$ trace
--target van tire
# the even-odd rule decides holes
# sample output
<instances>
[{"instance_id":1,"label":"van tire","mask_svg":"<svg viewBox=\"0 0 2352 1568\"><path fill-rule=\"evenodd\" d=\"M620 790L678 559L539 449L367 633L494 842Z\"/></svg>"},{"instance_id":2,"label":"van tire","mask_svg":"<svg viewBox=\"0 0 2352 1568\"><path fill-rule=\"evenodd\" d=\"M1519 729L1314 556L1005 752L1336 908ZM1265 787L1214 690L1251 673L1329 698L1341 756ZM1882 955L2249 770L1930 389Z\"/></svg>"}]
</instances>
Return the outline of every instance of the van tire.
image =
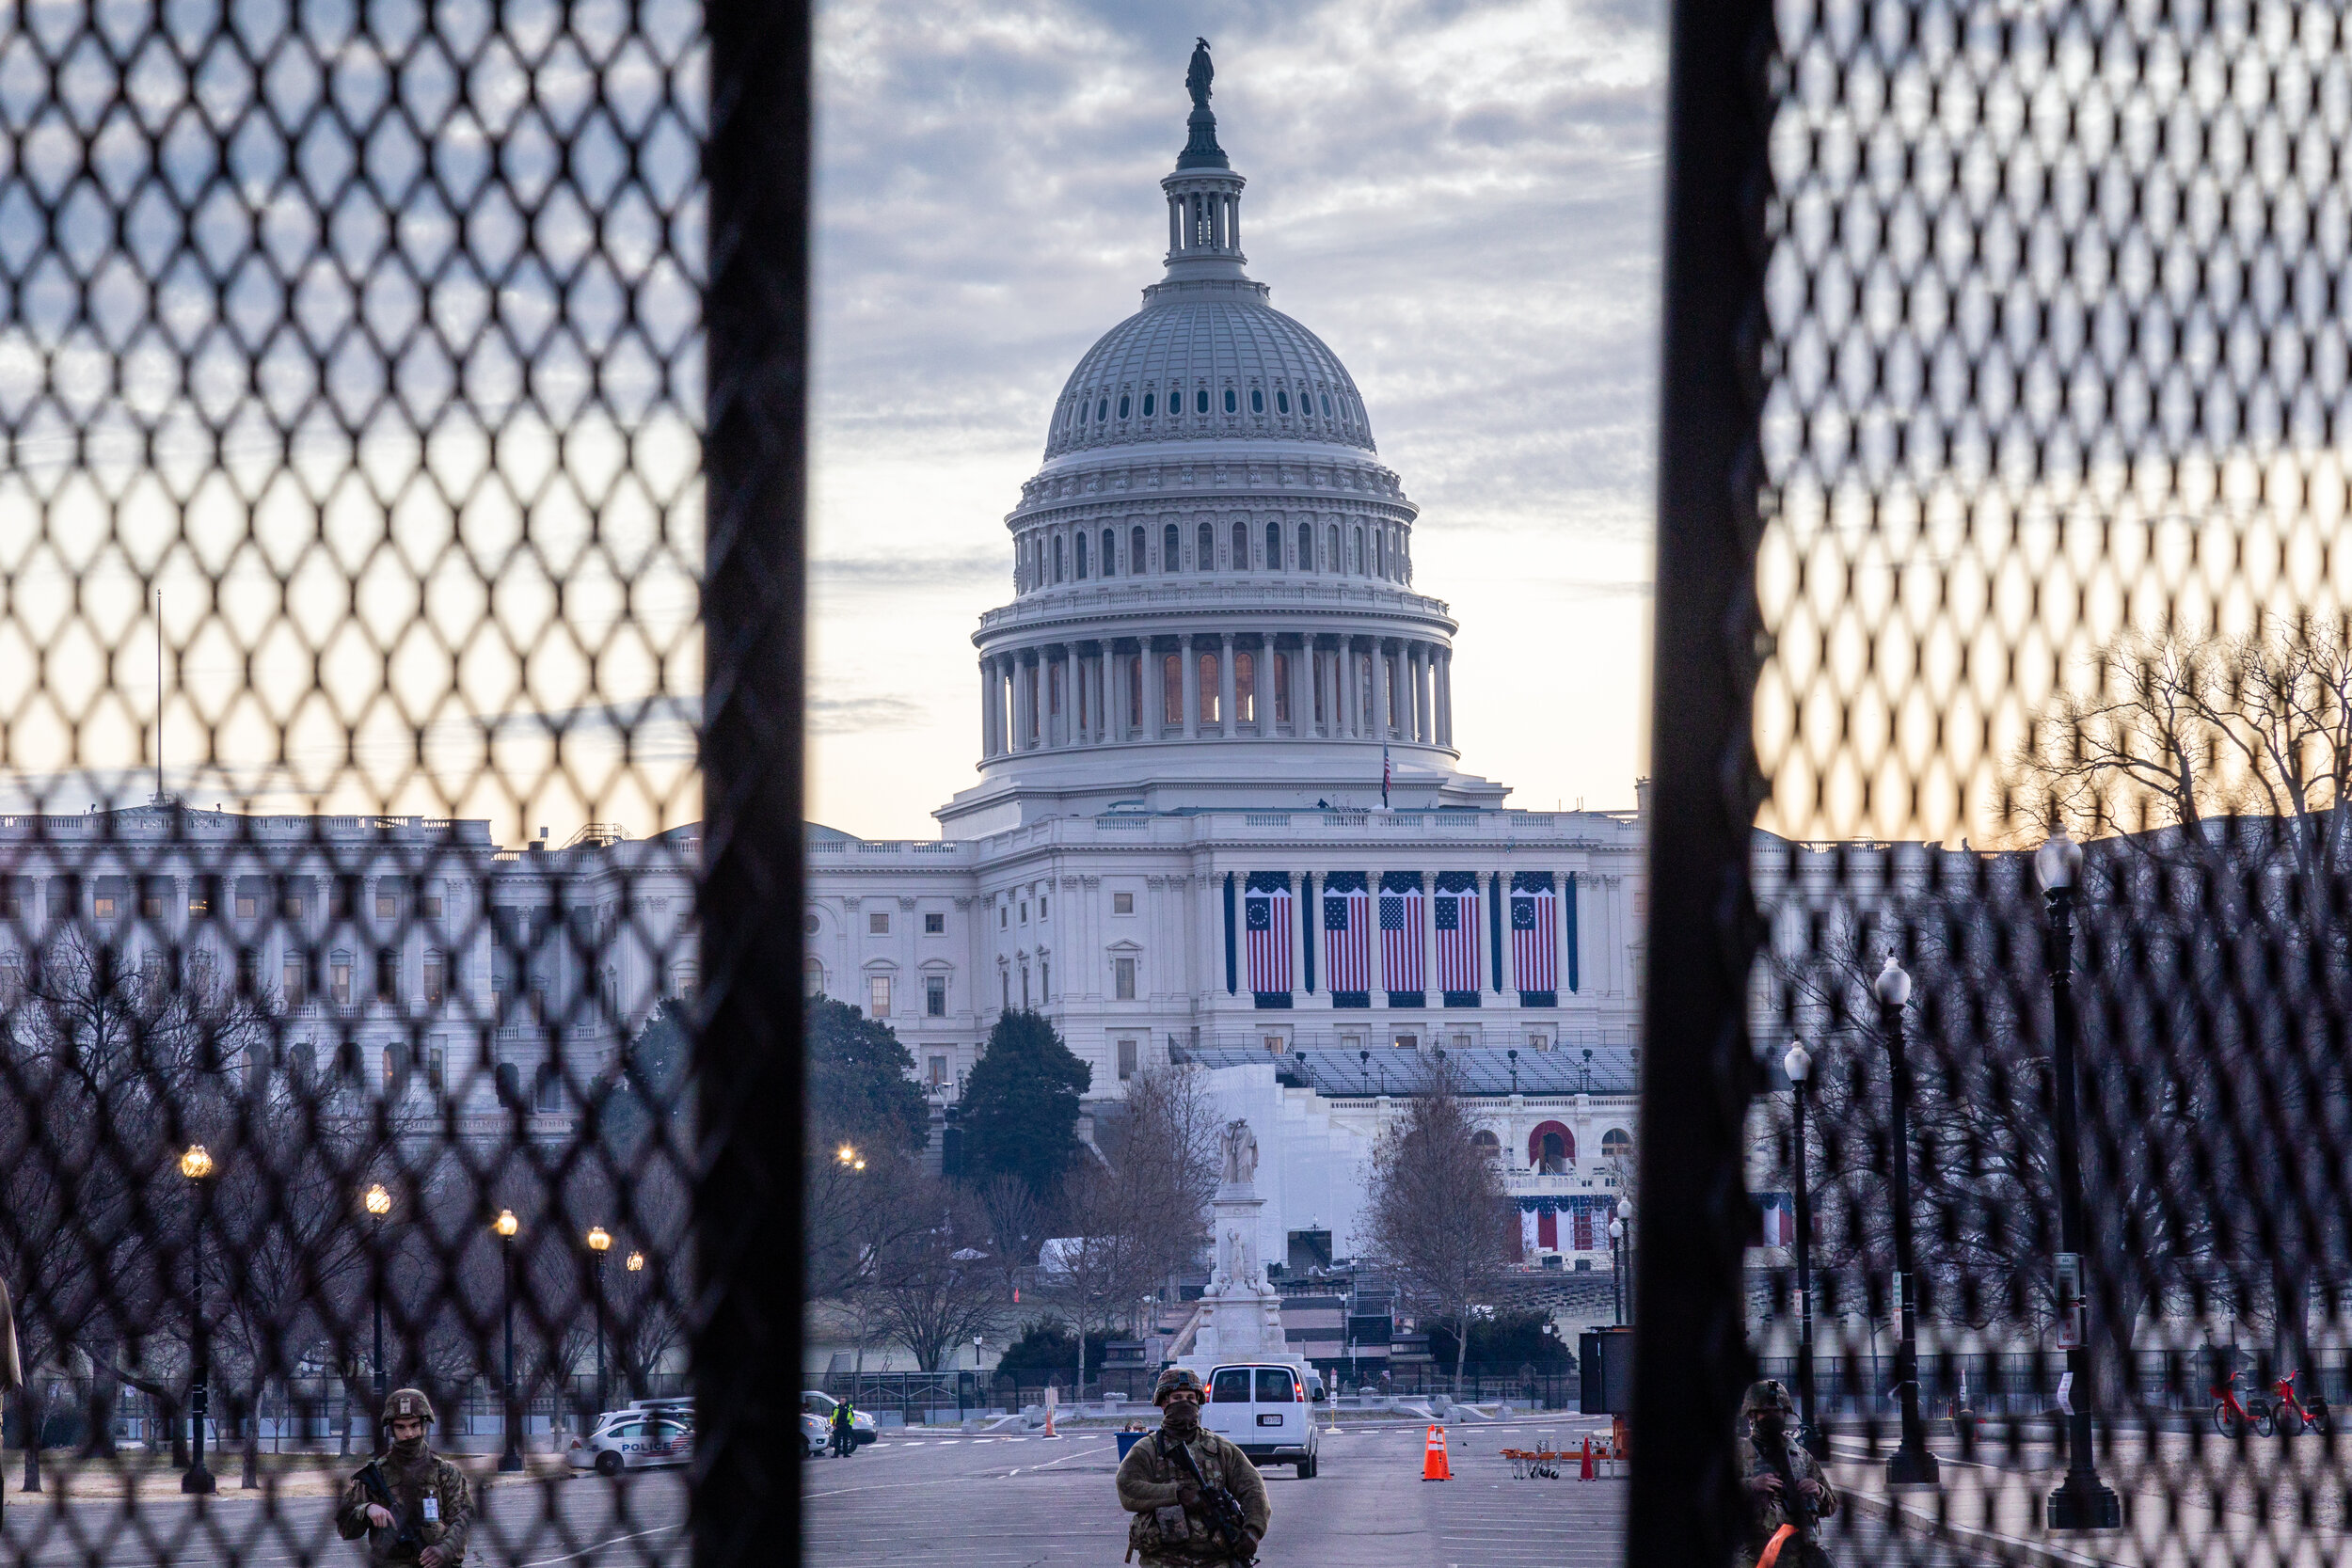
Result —
<instances>
[{"instance_id":1,"label":"van tire","mask_svg":"<svg viewBox=\"0 0 2352 1568\"><path fill-rule=\"evenodd\" d=\"M1312 1479L1316 1476L1319 1466L1316 1459L1312 1456L1297 1463L1295 1469L1296 1479L1303 1481Z\"/></svg>"}]
</instances>

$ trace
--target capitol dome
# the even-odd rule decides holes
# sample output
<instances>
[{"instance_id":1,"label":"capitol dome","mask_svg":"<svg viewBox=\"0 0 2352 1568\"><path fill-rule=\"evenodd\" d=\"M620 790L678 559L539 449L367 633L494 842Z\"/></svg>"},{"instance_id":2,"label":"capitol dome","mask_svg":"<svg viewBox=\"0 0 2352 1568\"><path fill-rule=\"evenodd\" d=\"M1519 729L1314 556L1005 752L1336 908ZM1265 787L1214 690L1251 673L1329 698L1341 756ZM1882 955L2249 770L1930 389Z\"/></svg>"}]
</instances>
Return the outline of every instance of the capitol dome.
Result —
<instances>
[{"instance_id":1,"label":"capitol dome","mask_svg":"<svg viewBox=\"0 0 2352 1568\"><path fill-rule=\"evenodd\" d=\"M1145 291L1145 307L1104 335L1078 362L1057 401L1045 456L1127 443L1205 438L1262 437L1333 443L1375 451L1359 393L1336 355L1309 327L1267 305L1264 284L1204 279L1159 284Z\"/></svg>"},{"instance_id":2,"label":"capitol dome","mask_svg":"<svg viewBox=\"0 0 2352 1568\"><path fill-rule=\"evenodd\" d=\"M1455 768L1451 678L1453 622L1443 602L1414 591L1412 537L1420 512L1377 456L1362 398L1340 358L1307 326L1272 307L1241 249L1243 180L1216 142L1203 48L1196 56L1188 142L1161 186L1167 206L1165 277L1143 290L1142 308L1099 338L1071 373L1050 417L1043 461L1005 522L1012 547L1012 601L985 612L974 640L980 653L980 782L936 815L955 836L984 835L1048 816L1204 809L1239 800L1269 807L1496 806L1506 791Z\"/></svg>"}]
</instances>

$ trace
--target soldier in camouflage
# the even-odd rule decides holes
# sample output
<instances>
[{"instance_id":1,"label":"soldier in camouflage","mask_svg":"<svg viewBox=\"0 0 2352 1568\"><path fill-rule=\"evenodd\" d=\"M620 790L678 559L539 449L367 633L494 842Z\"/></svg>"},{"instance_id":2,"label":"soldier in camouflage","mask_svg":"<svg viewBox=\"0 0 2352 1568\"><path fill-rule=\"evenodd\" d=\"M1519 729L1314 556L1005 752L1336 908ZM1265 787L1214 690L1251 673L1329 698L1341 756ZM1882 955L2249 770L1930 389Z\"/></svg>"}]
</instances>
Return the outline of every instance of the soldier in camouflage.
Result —
<instances>
[{"instance_id":1,"label":"soldier in camouflage","mask_svg":"<svg viewBox=\"0 0 2352 1568\"><path fill-rule=\"evenodd\" d=\"M413 1564L420 1568L455 1568L462 1562L473 1515L469 1485L462 1470L427 1448L426 1434L436 1417L424 1393L405 1387L390 1394L380 1422L389 1440L388 1450L375 1461L400 1509L399 1517L373 1497L357 1472L343 1491L335 1517L338 1533L346 1541L368 1537L371 1568ZM421 1546L401 1543L399 1527L404 1518Z\"/></svg>"},{"instance_id":2,"label":"soldier in camouflage","mask_svg":"<svg viewBox=\"0 0 2352 1568\"><path fill-rule=\"evenodd\" d=\"M1794 1440L1794 1403L1784 1384L1767 1379L1752 1386L1740 1409L1750 1430L1741 1455L1748 1507L1747 1560L1773 1568L1831 1568L1831 1561L1819 1541L1820 1522L1835 1515L1840 1504L1815 1457Z\"/></svg>"},{"instance_id":3,"label":"soldier in camouflage","mask_svg":"<svg viewBox=\"0 0 2352 1568\"><path fill-rule=\"evenodd\" d=\"M1153 1398L1164 1413L1160 1432L1133 1445L1115 1479L1120 1501L1132 1514L1129 1554L1150 1568L1216 1568L1239 1560L1216 1536L1192 1477L1176 1456L1179 1446L1190 1454L1202 1482L1231 1491L1242 1509L1253 1554L1271 1518L1264 1485L1253 1462L1231 1442L1201 1428L1199 1415L1206 1391L1199 1375L1186 1368L1170 1368L1160 1375Z\"/></svg>"}]
</instances>

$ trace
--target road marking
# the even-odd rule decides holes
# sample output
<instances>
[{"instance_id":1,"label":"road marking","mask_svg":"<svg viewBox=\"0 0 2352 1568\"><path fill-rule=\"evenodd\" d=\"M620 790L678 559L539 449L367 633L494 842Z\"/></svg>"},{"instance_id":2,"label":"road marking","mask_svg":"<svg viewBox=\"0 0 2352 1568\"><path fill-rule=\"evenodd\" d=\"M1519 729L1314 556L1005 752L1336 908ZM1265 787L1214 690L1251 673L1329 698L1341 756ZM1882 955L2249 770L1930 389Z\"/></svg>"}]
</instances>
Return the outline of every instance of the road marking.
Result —
<instances>
[{"instance_id":1,"label":"road marking","mask_svg":"<svg viewBox=\"0 0 2352 1568\"><path fill-rule=\"evenodd\" d=\"M625 1541L660 1533L684 1528L684 1521L611 1538L577 1551L560 1556L538 1559L517 1565L517 1568L542 1568L546 1565L578 1560L603 1547Z\"/></svg>"}]
</instances>

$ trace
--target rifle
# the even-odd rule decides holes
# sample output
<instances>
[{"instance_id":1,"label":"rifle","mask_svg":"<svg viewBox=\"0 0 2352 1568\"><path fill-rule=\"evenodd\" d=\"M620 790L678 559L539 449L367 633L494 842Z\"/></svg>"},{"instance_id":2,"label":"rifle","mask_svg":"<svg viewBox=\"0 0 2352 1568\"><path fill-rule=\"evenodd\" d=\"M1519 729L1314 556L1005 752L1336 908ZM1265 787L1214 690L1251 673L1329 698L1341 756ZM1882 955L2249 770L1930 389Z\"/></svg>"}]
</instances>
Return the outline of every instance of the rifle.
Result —
<instances>
[{"instance_id":1,"label":"rifle","mask_svg":"<svg viewBox=\"0 0 2352 1568\"><path fill-rule=\"evenodd\" d=\"M1254 1568L1256 1558L1242 1506L1227 1487L1207 1483L1191 1456L1188 1445L1180 1440L1176 1444L1176 1457L1200 1494L1210 1527L1231 1559L1248 1568ZM1167 1433L1158 1435L1165 1455Z\"/></svg>"},{"instance_id":2,"label":"rifle","mask_svg":"<svg viewBox=\"0 0 2352 1568\"><path fill-rule=\"evenodd\" d=\"M392 1549L396 1552L405 1546L421 1555L424 1544L393 1494L380 1468L380 1461L372 1461L358 1472L357 1477L369 1496L394 1516Z\"/></svg>"},{"instance_id":3,"label":"rifle","mask_svg":"<svg viewBox=\"0 0 2352 1568\"><path fill-rule=\"evenodd\" d=\"M1782 1484L1781 1499L1786 1521L1768 1544L1757 1568L1778 1568L1781 1553L1793 1542L1796 1546L1791 1568L1804 1568L1804 1544L1815 1524L1813 1505L1801 1490L1788 1451L1789 1440L1785 1434L1779 1442L1770 1445L1756 1443Z\"/></svg>"}]
</instances>

